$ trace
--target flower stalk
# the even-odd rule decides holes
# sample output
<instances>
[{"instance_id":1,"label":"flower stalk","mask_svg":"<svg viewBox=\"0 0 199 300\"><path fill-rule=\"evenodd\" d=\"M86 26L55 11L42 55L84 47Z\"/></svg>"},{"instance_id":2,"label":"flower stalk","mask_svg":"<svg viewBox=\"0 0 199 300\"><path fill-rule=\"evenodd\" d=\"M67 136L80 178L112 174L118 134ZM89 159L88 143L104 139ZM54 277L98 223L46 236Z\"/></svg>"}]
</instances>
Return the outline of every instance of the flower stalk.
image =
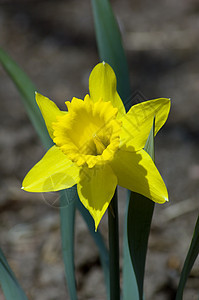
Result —
<instances>
[{"instance_id":1,"label":"flower stalk","mask_svg":"<svg viewBox=\"0 0 199 300\"><path fill-rule=\"evenodd\" d=\"M114 195L108 208L108 216L109 238L109 248L110 270L110 300L119 300L120 298L120 279L119 258L119 244L118 223L118 207L117 190L116 190Z\"/></svg>"}]
</instances>

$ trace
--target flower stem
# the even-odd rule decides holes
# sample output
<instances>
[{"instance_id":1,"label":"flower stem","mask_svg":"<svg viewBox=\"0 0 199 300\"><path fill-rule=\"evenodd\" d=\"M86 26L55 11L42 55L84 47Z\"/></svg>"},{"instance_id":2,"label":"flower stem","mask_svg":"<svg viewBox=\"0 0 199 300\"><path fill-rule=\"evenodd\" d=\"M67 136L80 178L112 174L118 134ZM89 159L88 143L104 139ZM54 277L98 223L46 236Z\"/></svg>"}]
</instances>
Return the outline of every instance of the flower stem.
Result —
<instances>
[{"instance_id":1,"label":"flower stem","mask_svg":"<svg viewBox=\"0 0 199 300\"><path fill-rule=\"evenodd\" d=\"M119 300L120 298L120 281L119 260L119 245L118 224L118 212L117 193L117 189L112 199L108 209L108 215L109 237L109 246L110 268L110 300Z\"/></svg>"}]
</instances>

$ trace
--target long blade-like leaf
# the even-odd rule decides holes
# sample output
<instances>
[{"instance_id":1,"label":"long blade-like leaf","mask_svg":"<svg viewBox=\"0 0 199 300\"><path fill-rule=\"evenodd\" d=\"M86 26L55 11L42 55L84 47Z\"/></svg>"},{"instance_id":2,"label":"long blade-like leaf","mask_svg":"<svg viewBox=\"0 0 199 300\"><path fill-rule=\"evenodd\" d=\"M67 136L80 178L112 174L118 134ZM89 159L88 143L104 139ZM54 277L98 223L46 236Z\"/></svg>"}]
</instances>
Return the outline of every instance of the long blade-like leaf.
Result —
<instances>
[{"instance_id":1,"label":"long blade-like leaf","mask_svg":"<svg viewBox=\"0 0 199 300\"><path fill-rule=\"evenodd\" d=\"M68 190L61 191L60 205L61 213L61 227L62 245L62 249L63 257L65 264L65 270L68 284L70 293L70 298L73 300L77 299L75 288L74 258L74 244L72 243L73 239L74 231L75 207L77 207L81 214L89 229L90 233L99 249L100 258L103 268L106 287L109 294L109 257L108 252L100 232L95 232L94 222L93 219L86 208L81 203L78 196L76 186Z\"/></svg>"},{"instance_id":2,"label":"long blade-like leaf","mask_svg":"<svg viewBox=\"0 0 199 300\"><path fill-rule=\"evenodd\" d=\"M180 279L179 285L177 291L176 300L180 300L183 299L183 293L185 285L191 270L194 263L199 253L199 215L198 217L190 246L185 262L183 268Z\"/></svg>"},{"instance_id":3,"label":"long blade-like leaf","mask_svg":"<svg viewBox=\"0 0 199 300\"><path fill-rule=\"evenodd\" d=\"M4 68L12 79L20 93L22 97L23 103L31 120L33 124L45 147L48 148L53 144L49 136L42 116L36 103L35 98L35 91L36 89L34 85L28 77L14 61L0 48L0 60ZM67 207L67 209L61 209L61 231L62 237L63 257L65 265L66 274L66 278L68 285L69 293L72 297L76 292L74 275L74 261L71 261L70 253L72 252L74 247L73 222L73 215L71 212L73 207L72 205ZM63 202L67 202L67 204L72 192L69 190L61 193L61 207L64 207ZM66 230L71 230L71 234L65 238L64 237ZM71 273L69 275L68 269ZM76 299L75 297L70 299ZM67 216L70 215L70 217Z\"/></svg>"},{"instance_id":4,"label":"long blade-like leaf","mask_svg":"<svg viewBox=\"0 0 199 300\"><path fill-rule=\"evenodd\" d=\"M0 61L2 65L16 86L22 97L22 100L31 121L35 129L42 141L44 145L47 149L51 147L53 143L49 136L48 132L45 125L43 118L39 109L34 99L35 95L36 88L32 82L24 72L6 52L1 48L0 49Z\"/></svg>"},{"instance_id":5,"label":"long blade-like leaf","mask_svg":"<svg viewBox=\"0 0 199 300\"><path fill-rule=\"evenodd\" d=\"M6 300L14 300L12 299L19 300L26 300L28 299L25 294L18 282L5 257L1 249L0 250L0 284L4 293Z\"/></svg>"},{"instance_id":6,"label":"long blade-like leaf","mask_svg":"<svg viewBox=\"0 0 199 300\"><path fill-rule=\"evenodd\" d=\"M94 19L96 35L100 59L110 64L114 70L117 78L118 85L117 89L120 95L123 100L127 110L129 109L129 98L131 94L129 77L127 63L121 39L120 31L117 23L108 0L92 0L92 3Z\"/></svg>"},{"instance_id":7,"label":"long blade-like leaf","mask_svg":"<svg viewBox=\"0 0 199 300\"><path fill-rule=\"evenodd\" d=\"M128 211L130 198L128 195L127 200L126 210L125 217L124 231L123 250L123 281L122 298L123 300L127 300L131 299L135 300L139 300L139 295L136 277L135 278L135 273L133 267L130 254L128 241L127 234L127 223Z\"/></svg>"},{"instance_id":8,"label":"long blade-like leaf","mask_svg":"<svg viewBox=\"0 0 199 300\"><path fill-rule=\"evenodd\" d=\"M109 255L106 247L103 241L102 235L101 234L99 230L99 228L97 232L95 232L95 228L93 219L88 211L78 199L77 204L78 210L80 211L82 216L87 224L87 225L89 229L90 233L99 249L100 258L103 268L105 281L107 292L108 295L109 293Z\"/></svg>"},{"instance_id":9,"label":"long blade-like leaf","mask_svg":"<svg viewBox=\"0 0 199 300\"><path fill-rule=\"evenodd\" d=\"M37 132L46 148L48 148L53 144L49 136L44 122L40 112L37 106L34 96L35 88L28 76L24 73L18 65L11 59L7 53L0 49L0 61L18 89L22 97L23 102L29 116L34 125ZM65 266L66 274L66 279L68 284L69 292L71 296L71 299L76 299L75 283L74 268L74 261L72 253L74 248L74 207L79 201L77 194L74 187L74 189L69 189L61 192L60 204L61 208L60 210L61 218L61 228L63 256ZM89 214L85 212L85 209L79 204L77 206L81 213L88 226L88 228L96 243L98 247L103 268L104 268L105 279L108 287L109 282L108 269L108 254L103 240L101 236L99 230L93 235L93 221ZM64 205L68 203L71 205Z\"/></svg>"},{"instance_id":10,"label":"long blade-like leaf","mask_svg":"<svg viewBox=\"0 0 199 300\"><path fill-rule=\"evenodd\" d=\"M76 285L75 277L74 254L74 225L75 219L76 201L78 201L77 193L75 187L73 187L68 190L64 190L60 192L60 205L61 227L62 250L62 251L65 268L65 272L67 280L68 288L71 300L77 300Z\"/></svg>"},{"instance_id":11,"label":"long blade-like leaf","mask_svg":"<svg viewBox=\"0 0 199 300\"><path fill-rule=\"evenodd\" d=\"M146 256L147 250L148 240L151 224L154 208L154 203L150 200L142 195L135 193L131 193L128 210L127 231L129 248L131 259L135 273L136 278L139 292L139 300L143 299L143 287L145 266ZM154 123L150 133L147 142L145 146L145 150L146 150L154 160Z\"/></svg>"}]
</instances>

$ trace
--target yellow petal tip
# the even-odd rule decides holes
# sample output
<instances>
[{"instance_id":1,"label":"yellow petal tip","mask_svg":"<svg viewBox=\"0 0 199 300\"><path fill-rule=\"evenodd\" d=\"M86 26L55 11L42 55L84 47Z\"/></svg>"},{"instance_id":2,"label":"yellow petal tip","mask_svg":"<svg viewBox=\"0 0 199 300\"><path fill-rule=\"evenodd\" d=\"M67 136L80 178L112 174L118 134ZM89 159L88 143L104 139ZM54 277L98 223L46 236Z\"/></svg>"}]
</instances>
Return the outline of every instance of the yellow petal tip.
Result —
<instances>
[{"instance_id":1,"label":"yellow petal tip","mask_svg":"<svg viewBox=\"0 0 199 300\"><path fill-rule=\"evenodd\" d=\"M22 185L21 189L24 190L24 187Z\"/></svg>"}]
</instances>

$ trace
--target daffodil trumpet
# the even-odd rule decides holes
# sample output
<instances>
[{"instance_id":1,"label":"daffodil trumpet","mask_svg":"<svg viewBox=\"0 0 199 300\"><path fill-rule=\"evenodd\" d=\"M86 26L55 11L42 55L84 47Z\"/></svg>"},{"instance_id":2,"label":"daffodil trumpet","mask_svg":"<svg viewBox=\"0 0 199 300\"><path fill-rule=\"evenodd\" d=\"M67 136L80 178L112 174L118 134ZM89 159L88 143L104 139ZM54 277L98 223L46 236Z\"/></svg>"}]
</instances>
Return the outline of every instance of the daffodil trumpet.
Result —
<instances>
[{"instance_id":1,"label":"daffodil trumpet","mask_svg":"<svg viewBox=\"0 0 199 300\"><path fill-rule=\"evenodd\" d=\"M69 188L77 184L77 189L80 200L93 217L96 231L104 214L108 207L118 185L143 195L157 203L163 203L168 200L167 189L162 178L150 156L143 150L155 117L155 136L167 119L170 108L170 99L163 98L146 101L135 105L126 113L125 108L116 88L116 77L114 71L108 64L103 62L96 65L89 76L89 92L83 100L74 97L71 102L66 101L67 111L61 111L54 102L36 92L36 100L44 119L50 136L54 143L44 156L28 173L21 184L23 189L30 192L45 192L56 191Z\"/></svg>"}]
</instances>

